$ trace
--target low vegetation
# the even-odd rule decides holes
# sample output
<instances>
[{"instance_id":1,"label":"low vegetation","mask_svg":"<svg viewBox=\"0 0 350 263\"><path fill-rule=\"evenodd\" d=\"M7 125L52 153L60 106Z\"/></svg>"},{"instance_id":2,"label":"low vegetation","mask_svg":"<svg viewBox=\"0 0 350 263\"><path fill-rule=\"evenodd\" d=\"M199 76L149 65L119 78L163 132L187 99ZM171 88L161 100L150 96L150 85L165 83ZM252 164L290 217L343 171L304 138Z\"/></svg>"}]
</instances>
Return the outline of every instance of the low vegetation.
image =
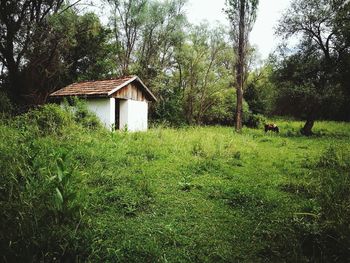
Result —
<instances>
[{"instance_id":1,"label":"low vegetation","mask_svg":"<svg viewBox=\"0 0 350 263\"><path fill-rule=\"evenodd\" d=\"M346 123L326 122L317 122L314 129L315 135L309 138L301 136L299 132L302 122L282 120L274 120L280 125L280 134L264 133L262 128L256 129L244 128L240 134L235 133L231 127L185 127L178 129L155 127L146 133L107 132L92 120L93 124L89 126L82 107L78 112L81 119L54 105L48 105L15 118L3 116L0 123L0 241L1 261L40 261L147 262L294 262L306 261L343 262L350 257L350 173L350 125Z\"/></svg>"}]
</instances>

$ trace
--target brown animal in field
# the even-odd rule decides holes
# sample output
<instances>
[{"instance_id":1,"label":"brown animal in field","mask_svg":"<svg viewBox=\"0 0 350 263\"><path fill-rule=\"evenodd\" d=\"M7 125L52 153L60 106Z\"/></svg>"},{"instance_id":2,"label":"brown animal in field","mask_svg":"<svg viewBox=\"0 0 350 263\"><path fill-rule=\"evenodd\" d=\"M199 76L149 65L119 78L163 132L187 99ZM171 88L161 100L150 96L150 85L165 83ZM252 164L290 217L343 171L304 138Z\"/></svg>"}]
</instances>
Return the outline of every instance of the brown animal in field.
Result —
<instances>
[{"instance_id":1,"label":"brown animal in field","mask_svg":"<svg viewBox=\"0 0 350 263\"><path fill-rule=\"evenodd\" d=\"M265 129L265 133L268 131L272 131L278 133L279 133L279 129L277 125L272 123L273 124L269 123L271 124L266 124L264 125Z\"/></svg>"}]
</instances>

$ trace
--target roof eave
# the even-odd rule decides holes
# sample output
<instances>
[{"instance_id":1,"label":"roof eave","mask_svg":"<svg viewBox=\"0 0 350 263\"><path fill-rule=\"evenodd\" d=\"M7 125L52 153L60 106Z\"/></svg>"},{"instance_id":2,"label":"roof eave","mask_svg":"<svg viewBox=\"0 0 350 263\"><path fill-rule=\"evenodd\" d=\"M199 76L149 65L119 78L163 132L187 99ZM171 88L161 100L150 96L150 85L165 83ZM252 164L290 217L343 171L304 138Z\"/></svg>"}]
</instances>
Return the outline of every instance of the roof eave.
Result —
<instances>
[{"instance_id":1,"label":"roof eave","mask_svg":"<svg viewBox=\"0 0 350 263\"><path fill-rule=\"evenodd\" d=\"M114 88L110 91L108 93L100 94L81 94L63 95L55 94L56 92L53 93L48 96L51 98L56 99L60 99L68 97L72 97L89 98L94 98L92 97L101 98L109 97L113 94L124 87L136 80L140 83L146 92L149 97L154 101L157 101L157 99L154 95L141 80L138 76L135 75L135 76L126 81Z\"/></svg>"},{"instance_id":2,"label":"roof eave","mask_svg":"<svg viewBox=\"0 0 350 263\"><path fill-rule=\"evenodd\" d=\"M80 94L64 95L58 95L53 94L49 95L49 97L54 99L58 99L62 98L61 99L69 97L73 97L86 98L106 98L110 97L106 94Z\"/></svg>"}]
</instances>

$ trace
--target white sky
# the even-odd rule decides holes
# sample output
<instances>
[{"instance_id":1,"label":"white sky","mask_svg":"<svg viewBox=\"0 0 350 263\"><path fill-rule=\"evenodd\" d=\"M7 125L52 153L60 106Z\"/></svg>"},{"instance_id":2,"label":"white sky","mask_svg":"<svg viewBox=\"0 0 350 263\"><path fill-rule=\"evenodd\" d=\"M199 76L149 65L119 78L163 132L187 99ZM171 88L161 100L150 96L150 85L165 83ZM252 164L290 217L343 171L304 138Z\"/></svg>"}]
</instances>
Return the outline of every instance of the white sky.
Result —
<instances>
[{"instance_id":1,"label":"white sky","mask_svg":"<svg viewBox=\"0 0 350 263\"><path fill-rule=\"evenodd\" d=\"M256 22L250 36L250 43L257 46L262 59L266 59L271 51L272 52L276 46L277 40L274 36L274 29L284 10L289 7L290 0L260 0ZM187 14L189 22L197 24L206 19L211 25L218 21L218 22L228 26L229 24L227 19L222 10L225 6L225 0L188 0L187 8Z\"/></svg>"}]
</instances>

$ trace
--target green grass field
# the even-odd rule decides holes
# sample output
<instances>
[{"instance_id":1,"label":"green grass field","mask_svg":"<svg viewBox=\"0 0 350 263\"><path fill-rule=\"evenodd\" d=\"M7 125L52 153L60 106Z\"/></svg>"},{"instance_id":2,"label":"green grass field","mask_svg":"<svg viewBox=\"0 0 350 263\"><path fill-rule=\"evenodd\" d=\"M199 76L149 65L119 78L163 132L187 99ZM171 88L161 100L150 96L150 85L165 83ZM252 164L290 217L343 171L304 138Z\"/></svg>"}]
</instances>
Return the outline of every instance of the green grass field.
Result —
<instances>
[{"instance_id":1,"label":"green grass field","mask_svg":"<svg viewBox=\"0 0 350 263\"><path fill-rule=\"evenodd\" d=\"M350 123L317 122L314 129L316 135L308 138L298 135L302 122L276 120L281 130L280 134L264 133L262 129L245 129L239 135L229 127L152 128L148 133L110 133L102 130L90 131L72 123L47 134L10 122L0 125L0 140L2 181L1 198L3 224L1 248L5 258L30 258L50 260L59 259L104 262L267 262L342 261L349 255L349 217L350 155Z\"/></svg>"}]
</instances>

